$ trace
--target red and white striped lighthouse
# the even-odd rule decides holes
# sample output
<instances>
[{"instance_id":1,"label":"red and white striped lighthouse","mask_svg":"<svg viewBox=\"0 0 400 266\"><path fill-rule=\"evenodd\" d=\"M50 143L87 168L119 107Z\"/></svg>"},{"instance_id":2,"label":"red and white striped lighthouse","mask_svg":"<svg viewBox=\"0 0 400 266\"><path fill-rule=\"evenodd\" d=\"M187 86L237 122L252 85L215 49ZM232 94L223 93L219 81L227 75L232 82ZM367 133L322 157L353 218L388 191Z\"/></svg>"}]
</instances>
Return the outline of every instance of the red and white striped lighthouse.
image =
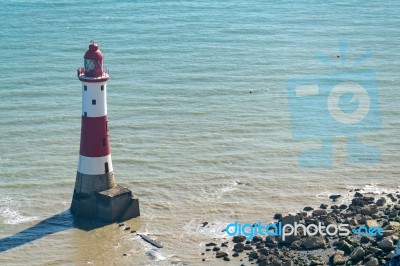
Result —
<instances>
[{"instance_id":1,"label":"red and white striped lighthouse","mask_svg":"<svg viewBox=\"0 0 400 266\"><path fill-rule=\"evenodd\" d=\"M139 210L138 199L132 196L130 191L125 187L116 185L111 157L107 110L107 82L109 78L108 70L103 67L103 55L96 43L91 42L89 49L84 56L84 67L77 70L78 79L82 82L82 113L81 132L79 160L74 191L74 195L71 209L73 213L82 216L103 218L106 220L113 221L124 215L124 209L127 206L111 206L107 211L107 206L98 205L108 197L111 205L131 205L133 200L137 202L137 214L132 217L139 216ZM111 199L117 196L121 199L121 195L126 195L130 202L123 204Z\"/></svg>"},{"instance_id":2,"label":"red and white striped lighthouse","mask_svg":"<svg viewBox=\"0 0 400 266\"><path fill-rule=\"evenodd\" d=\"M81 133L79 161L75 189L78 193L89 193L96 192L108 189L114 186L115 181L112 164L109 140L107 110L107 82L109 78L108 72L103 66L103 54L99 49L97 44L91 43L88 50L84 56L84 68L78 68L78 77L82 84L82 116Z\"/></svg>"}]
</instances>

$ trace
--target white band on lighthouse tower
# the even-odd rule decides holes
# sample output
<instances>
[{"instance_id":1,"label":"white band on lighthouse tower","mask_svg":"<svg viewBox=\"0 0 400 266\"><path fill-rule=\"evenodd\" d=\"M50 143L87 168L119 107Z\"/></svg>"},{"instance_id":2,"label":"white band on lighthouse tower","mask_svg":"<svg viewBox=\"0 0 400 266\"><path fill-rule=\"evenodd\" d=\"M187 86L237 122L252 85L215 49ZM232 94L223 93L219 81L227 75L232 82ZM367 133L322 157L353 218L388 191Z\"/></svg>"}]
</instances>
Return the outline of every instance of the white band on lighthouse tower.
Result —
<instances>
[{"instance_id":1,"label":"white band on lighthouse tower","mask_svg":"<svg viewBox=\"0 0 400 266\"><path fill-rule=\"evenodd\" d=\"M111 154L109 154L109 155L101 157L88 157L81 155L79 157L78 168L78 172L79 172L86 175L99 175L106 174L110 172L113 172L112 160L111 159Z\"/></svg>"},{"instance_id":2,"label":"white band on lighthouse tower","mask_svg":"<svg viewBox=\"0 0 400 266\"><path fill-rule=\"evenodd\" d=\"M82 115L89 117L101 117L107 115L107 103L106 86L106 82L95 82L97 83L89 82L82 82Z\"/></svg>"}]
</instances>

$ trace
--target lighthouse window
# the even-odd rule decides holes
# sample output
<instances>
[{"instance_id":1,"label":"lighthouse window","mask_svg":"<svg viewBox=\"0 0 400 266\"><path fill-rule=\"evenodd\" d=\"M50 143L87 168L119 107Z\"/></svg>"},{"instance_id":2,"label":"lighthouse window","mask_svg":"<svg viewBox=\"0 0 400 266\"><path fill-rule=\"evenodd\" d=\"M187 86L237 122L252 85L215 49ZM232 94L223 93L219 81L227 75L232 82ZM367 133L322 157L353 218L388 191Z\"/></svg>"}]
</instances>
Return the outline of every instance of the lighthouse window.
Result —
<instances>
[{"instance_id":1,"label":"lighthouse window","mask_svg":"<svg viewBox=\"0 0 400 266\"><path fill-rule=\"evenodd\" d=\"M105 90L104 89L104 85L101 85L101 91Z\"/></svg>"},{"instance_id":2,"label":"lighthouse window","mask_svg":"<svg viewBox=\"0 0 400 266\"><path fill-rule=\"evenodd\" d=\"M109 167L108 163L105 163L105 173L109 173Z\"/></svg>"},{"instance_id":3,"label":"lighthouse window","mask_svg":"<svg viewBox=\"0 0 400 266\"><path fill-rule=\"evenodd\" d=\"M105 142L107 142L105 137L104 139L103 137L103 145L105 148L107 143Z\"/></svg>"},{"instance_id":4,"label":"lighthouse window","mask_svg":"<svg viewBox=\"0 0 400 266\"><path fill-rule=\"evenodd\" d=\"M92 101L92 105L96 105L96 100L94 98Z\"/></svg>"},{"instance_id":5,"label":"lighthouse window","mask_svg":"<svg viewBox=\"0 0 400 266\"><path fill-rule=\"evenodd\" d=\"M84 91L87 91L87 87L88 86L84 85Z\"/></svg>"},{"instance_id":6,"label":"lighthouse window","mask_svg":"<svg viewBox=\"0 0 400 266\"><path fill-rule=\"evenodd\" d=\"M84 112L84 117L87 117L87 112Z\"/></svg>"}]
</instances>

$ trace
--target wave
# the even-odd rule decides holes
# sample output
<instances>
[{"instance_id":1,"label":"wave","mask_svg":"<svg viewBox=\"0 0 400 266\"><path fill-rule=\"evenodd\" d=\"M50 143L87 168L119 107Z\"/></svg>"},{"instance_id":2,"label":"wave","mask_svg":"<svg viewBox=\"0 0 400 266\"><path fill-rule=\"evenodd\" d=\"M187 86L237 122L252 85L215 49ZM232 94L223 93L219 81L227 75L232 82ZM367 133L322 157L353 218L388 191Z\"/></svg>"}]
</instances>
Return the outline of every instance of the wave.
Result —
<instances>
[{"instance_id":1,"label":"wave","mask_svg":"<svg viewBox=\"0 0 400 266\"><path fill-rule=\"evenodd\" d=\"M8 224L12 225L29 222L29 221L33 221L38 219L38 217L34 216L26 216L21 214L19 210L23 205L29 201L28 199L19 199L18 201L8 197L5 197L0 199L0 215L4 220L3 219L3 224Z\"/></svg>"}]
</instances>

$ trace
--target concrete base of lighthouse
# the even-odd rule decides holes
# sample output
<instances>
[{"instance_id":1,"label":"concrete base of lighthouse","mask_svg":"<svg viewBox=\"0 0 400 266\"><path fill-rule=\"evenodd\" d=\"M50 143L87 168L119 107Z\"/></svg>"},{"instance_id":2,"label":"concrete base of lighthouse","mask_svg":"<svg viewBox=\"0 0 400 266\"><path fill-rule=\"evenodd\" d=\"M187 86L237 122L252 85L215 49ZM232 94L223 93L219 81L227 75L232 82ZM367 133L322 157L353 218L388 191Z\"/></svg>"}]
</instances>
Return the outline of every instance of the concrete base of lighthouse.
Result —
<instances>
[{"instance_id":1,"label":"concrete base of lighthouse","mask_svg":"<svg viewBox=\"0 0 400 266\"><path fill-rule=\"evenodd\" d=\"M98 218L108 222L121 222L140 216L139 203L139 199L131 194L133 193L127 188L121 185L118 185L106 190L98 192L94 192L90 194L74 193L71 206L71 210L72 214L83 217L92 218Z\"/></svg>"}]
</instances>

